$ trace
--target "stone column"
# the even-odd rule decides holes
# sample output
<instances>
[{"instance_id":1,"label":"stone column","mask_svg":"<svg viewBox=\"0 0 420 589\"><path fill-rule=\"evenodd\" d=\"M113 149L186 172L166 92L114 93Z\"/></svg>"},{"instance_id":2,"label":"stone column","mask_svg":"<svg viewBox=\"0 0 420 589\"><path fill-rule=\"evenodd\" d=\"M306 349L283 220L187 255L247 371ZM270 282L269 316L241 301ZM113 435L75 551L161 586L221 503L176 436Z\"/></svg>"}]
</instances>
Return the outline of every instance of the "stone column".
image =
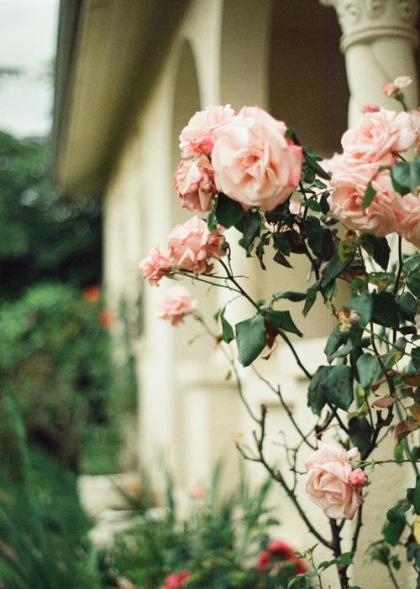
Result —
<instances>
[{"instance_id":1,"label":"stone column","mask_svg":"<svg viewBox=\"0 0 420 589\"><path fill-rule=\"evenodd\" d=\"M350 92L349 107L349 126L360 117L363 104L374 103L392 109L398 109L396 101L385 97L382 92L383 84L394 80L399 75L409 75L413 80L413 84L404 90L410 108L418 105L418 91L417 74L414 51L418 42L418 32L415 27L419 9L419 0L320 0L321 4L333 6L336 10L342 31L340 47L345 56L347 77ZM365 553L370 544L380 538L386 512L398 499L404 498L406 487L413 483L411 471L400 466L388 465L386 472L382 469L371 476L371 484L364 512L364 523L360 539L358 553L352 573L352 585L376 588L389 587L391 582L384 566L377 563L372 564L365 561ZM414 586L415 581L410 575L410 567L403 566L401 570L395 573L401 587ZM373 456L378 459L392 456L394 443L391 436ZM402 561L406 555L401 551Z\"/></svg>"},{"instance_id":2,"label":"stone column","mask_svg":"<svg viewBox=\"0 0 420 589\"><path fill-rule=\"evenodd\" d=\"M414 52L418 42L418 32L415 28L419 7L419 0L320 0L322 4L335 6L343 33L340 45L346 60L347 77L350 91L349 114L349 123L352 124L360 116L362 105L369 103L376 103L391 108L395 108L395 102L382 95L382 85L393 80L400 75L409 75L415 82L405 91L410 106L417 106L417 73Z\"/></svg>"}]
</instances>

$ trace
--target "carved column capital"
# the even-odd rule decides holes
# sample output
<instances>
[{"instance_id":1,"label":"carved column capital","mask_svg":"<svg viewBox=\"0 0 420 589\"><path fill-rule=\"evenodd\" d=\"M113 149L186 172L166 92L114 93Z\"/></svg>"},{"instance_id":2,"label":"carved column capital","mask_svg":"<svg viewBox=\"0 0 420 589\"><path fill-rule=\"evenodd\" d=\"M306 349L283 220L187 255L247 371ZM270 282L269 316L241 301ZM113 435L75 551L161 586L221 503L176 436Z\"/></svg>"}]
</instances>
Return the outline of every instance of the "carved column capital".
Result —
<instances>
[{"instance_id":1,"label":"carved column capital","mask_svg":"<svg viewBox=\"0 0 420 589\"><path fill-rule=\"evenodd\" d=\"M341 41L341 48L344 53L352 44L363 42L370 42L383 36L402 37L407 39L416 47L418 43L418 32L414 29L419 10L419 0L320 0L321 4L332 6L336 9L343 34Z\"/></svg>"}]
</instances>

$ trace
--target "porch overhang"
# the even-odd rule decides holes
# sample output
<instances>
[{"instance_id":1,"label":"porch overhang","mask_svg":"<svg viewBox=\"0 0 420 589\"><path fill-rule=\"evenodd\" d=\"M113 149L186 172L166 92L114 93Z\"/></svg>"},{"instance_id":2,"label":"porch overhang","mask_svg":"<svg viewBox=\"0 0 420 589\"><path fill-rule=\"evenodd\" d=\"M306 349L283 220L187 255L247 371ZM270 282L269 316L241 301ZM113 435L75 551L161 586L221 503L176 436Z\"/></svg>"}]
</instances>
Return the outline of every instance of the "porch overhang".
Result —
<instances>
[{"instance_id":1,"label":"porch overhang","mask_svg":"<svg viewBox=\"0 0 420 589\"><path fill-rule=\"evenodd\" d=\"M63 194L73 196L84 194L101 194L109 176L115 157L125 140L136 113L149 91L170 42L171 37L189 1L167 0L61 0L58 33L53 134L54 164L55 178Z\"/></svg>"}]
</instances>

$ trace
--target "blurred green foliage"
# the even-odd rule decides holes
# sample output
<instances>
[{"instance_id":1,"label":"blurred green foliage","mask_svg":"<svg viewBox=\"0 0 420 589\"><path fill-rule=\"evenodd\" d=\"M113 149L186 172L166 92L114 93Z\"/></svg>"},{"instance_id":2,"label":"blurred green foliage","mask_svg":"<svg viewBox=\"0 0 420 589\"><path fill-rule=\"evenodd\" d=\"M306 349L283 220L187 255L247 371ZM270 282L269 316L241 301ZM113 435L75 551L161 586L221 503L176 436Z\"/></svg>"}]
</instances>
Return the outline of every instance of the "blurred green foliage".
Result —
<instances>
[{"instance_id":1,"label":"blurred green foliage","mask_svg":"<svg viewBox=\"0 0 420 589\"><path fill-rule=\"evenodd\" d=\"M271 485L269 481L253 491L244 481L238 489L225 497L221 493L220 475L222 470L216 469L209 489L200 497L192 498L189 507L180 509L176 500L172 479L168 476L166 507L164 514L158 515L152 511L143 513L140 522L133 522L129 529L117 536L114 547L103 556L108 580L114 578L115 586L121 578L129 581L138 589L156 589L162 586L167 576L182 571L189 571L191 575L185 585L185 589L286 589L289 580L295 575L295 567L293 563L283 561L263 572L257 572L256 567L259 555L269 542L268 529L278 523L267 506L269 492Z\"/></svg>"},{"instance_id":2,"label":"blurred green foliage","mask_svg":"<svg viewBox=\"0 0 420 589\"><path fill-rule=\"evenodd\" d=\"M73 286L46 282L30 288L17 301L7 301L0 304L0 387L3 393L12 395L19 407L30 443L41 448L74 470L92 470L118 471L118 450L121 422L135 407L135 381L132 368L128 362L118 368L112 361L109 329L112 316L103 306L98 288L91 288L83 292ZM4 459L14 461L9 433L3 424L0 430L0 440ZM99 469L95 465L99 460L102 464Z\"/></svg>"},{"instance_id":3,"label":"blurred green foliage","mask_svg":"<svg viewBox=\"0 0 420 589\"><path fill-rule=\"evenodd\" d=\"M21 295L26 288L40 281L53 280L63 281L80 287L100 283L102 250L101 245L101 208L99 199L87 197L69 200L59 196L52 183L49 167L49 148L47 139L18 139L0 131L0 216L2 227L0 234L0 298L15 298Z\"/></svg>"},{"instance_id":4,"label":"blurred green foliage","mask_svg":"<svg viewBox=\"0 0 420 589\"><path fill-rule=\"evenodd\" d=\"M101 585L95 552L89 542L87 534L91 524L80 508L78 500L75 475L43 452L28 449L23 423L20 419L18 407L10 395L2 395L1 401L2 421L6 421L14 449L15 462L13 472L6 473L3 464L0 474L0 588L8 589L100 589Z\"/></svg>"}]
</instances>

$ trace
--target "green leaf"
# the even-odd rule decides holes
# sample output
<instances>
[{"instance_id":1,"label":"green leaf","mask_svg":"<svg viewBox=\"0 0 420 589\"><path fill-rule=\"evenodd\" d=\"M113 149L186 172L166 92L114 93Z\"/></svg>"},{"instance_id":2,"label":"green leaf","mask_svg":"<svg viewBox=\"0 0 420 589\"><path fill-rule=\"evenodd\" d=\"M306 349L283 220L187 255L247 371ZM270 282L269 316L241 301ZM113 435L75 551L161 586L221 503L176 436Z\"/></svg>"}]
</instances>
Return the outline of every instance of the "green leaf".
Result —
<instances>
[{"instance_id":1,"label":"green leaf","mask_svg":"<svg viewBox=\"0 0 420 589\"><path fill-rule=\"evenodd\" d=\"M405 455L405 449L404 440L400 440L394 447L394 458L396 462L400 462L404 459Z\"/></svg>"},{"instance_id":2,"label":"green leaf","mask_svg":"<svg viewBox=\"0 0 420 589\"><path fill-rule=\"evenodd\" d=\"M256 211L250 211L244 215L239 223L237 228L241 231L243 235L239 243L249 253L252 248L253 243L256 238L260 234L261 221L259 213Z\"/></svg>"},{"instance_id":3,"label":"green leaf","mask_svg":"<svg viewBox=\"0 0 420 589\"><path fill-rule=\"evenodd\" d=\"M416 299L408 292L406 292L396 298L396 303L401 316L408 321L415 322L415 317L417 309L417 304Z\"/></svg>"},{"instance_id":4,"label":"green leaf","mask_svg":"<svg viewBox=\"0 0 420 589\"><path fill-rule=\"evenodd\" d=\"M407 286L414 296L418 298L420 297L420 271L413 271L409 276L407 282Z\"/></svg>"},{"instance_id":5,"label":"green leaf","mask_svg":"<svg viewBox=\"0 0 420 589\"><path fill-rule=\"evenodd\" d=\"M294 291L286 291L284 292L279 292L274 294L273 296L274 300L278 300L285 299L289 300L293 302L298 302L302 301L306 299L306 293L302 293Z\"/></svg>"},{"instance_id":6,"label":"green leaf","mask_svg":"<svg viewBox=\"0 0 420 589\"><path fill-rule=\"evenodd\" d=\"M290 256L291 248L290 243L285 234L283 233L275 233L274 232L273 237L274 246L276 250L281 252L282 253L286 256Z\"/></svg>"},{"instance_id":7,"label":"green leaf","mask_svg":"<svg viewBox=\"0 0 420 589\"><path fill-rule=\"evenodd\" d=\"M315 303L318 291L318 283L316 283L313 285L307 290L306 295L305 304L303 310L303 315L306 317L310 310L314 304Z\"/></svg>"},{"instance_id":8,"label":"green leaf","mask_svg":"<svg viewBox=\"0 0 420 589\"><path fill-rule=\"evenodd\" d=\"M365 389L369 388L372 383L380 379L382 375L382 369L378 360L375 356L368 354L363 354L357 359L358 380L361 386Z\"/></svg>"},{"instance_id":9,"label":"green leaf","mask_svg":"<svg viewBox=\"0 0 420 589\"><path fill-rule=\"evenodd\" d=\"M265 233L261 238L258 244L255 249L255 253L259 261L260 265L263 270L266 270L266 267L264 263L265 246L269 245L271 233Z\"/></svg>"},{"instance_id":10,"label":"green leaf","mask_svg":"<svg viewBox=\"0 0 420 589\"><path fill-rule=\"evenodd\" d=\"M406 499L398 501L391 509L389 509L386 515L387 519L392 522L395 521L400 521L402 518L405 522L405 513L409 510L410 506L409 502Z\"/></svg>"},{"instance_id":11,"label":"green leaf","mask_svg":"<svg viewBox=\"0 0 420 589\"><path fill-rule=\"evenodd\" d=\"M386 514L387 520L383 530L384 536L387 542L394 546L398 543L406 525L405 514L410 508L410 504L408 500L404 499L397 502Z\"/></svg>"},{"instance_id":12,"label":"green leaf","mask_svg":"<svg viewBox=\"0 0 420 589\"><path fill-rule=\"evenodd\" d=\"M372 434L372 430L371 426L368 421L364 416L356 416L351 418L348 424L349 431L349 435L353 445L357 447L360 451L362 456L370 449L370 443Z\"/></svg>"},{"instance_id":13,"label":"green leaf","mask_svg":"<svg viewBox=\"0 0 420 589\"><path fill-rule=\"evenodd\" d=\"M365 234L360 237L360 242L362 246L384 270L386 270L389 262L390 252L390 248L388 243L385 237L377 237L369 234Z\"/></svg>"},{"instance_id":14,"label":"green leaf","mask_svg":"<svg viewBox=\"0 0 420 589\"><path fill-rule=\"evenodd\" d=\"M362 205L364 210L369 207L373 200L376 194L376 190L373 187L371 182L369 182L365 191L363 201L363 205Z\"/></svg>"},{"instance_id":15,"label":"green leaf","mask_svg":"<svg viewBox=\"0 0 420 589\"><path fill-rule=\"evenodd\" d=\"M238 349L239 361L243 366L247 366L253 362L259 355L265 347L266 339L266 332L264 318L259 314L251 318L238 323L235 328Z\"/></svg>"},{"instance_id":16,"label":"green leaf","mask_svg":"<svg viewBox=\"0 0 420 589\"><path fill-rule=\"evenodd\" d=\"M408 162L399 162L391 168L391 178L394 189L400 194L403 195L409 192L410 190L408 187L410 173L409 170Z\"/></svg>"},{"instance_id":17,"label":"green leaf","mask_svg":"<svg viewBox=\"0 0 420 589\"><path fill-rule=\"evenodd\" d=\"M344 552L346 553L342 553L337 559L338 563L345 566L349 566L353 561L353 553L351 552Z\"/></svg>"},{"instance_id":18,"label":"green leaf","mask_svg":"<svg viewBox=\"0 0 420 589\"><path fill-rule=\"evenodd\" d=\"M397 521L391 522L387 521L383 529L383 534L386 541L393 546L397 545L405 527L405 521Z\"/></svg>"},{"instance_id":19,"label":"green leaf","mask_svg":"<svg viewBox=\"0 0 420 589\"><path fill-rule=\"evenodd\" d=\"M414 192L420 185L420 159L416 158L414 161L408 162L400 162L391 167L391 175L395 183L394 185L398 191L402 194L409 192ZM402 191L397 189L402 186Z\"/></svg>"},{"instance_id":20,"label":"green leaf","mask_svg":"<svg viewBox=\"0 0 420 589\"><path fill-rule=\"evenodd\" d=\"M278 311L269 309L266 314L268 322L276 328L282 330L293 333L299 336L303 335L301 331L297 327L293 321L289 311Z\"/></svg>"},{"instance_id":21,"label":"green leaf","mask_svg":"<svg viewBox=\"0 0 420 589\"><path fill-rule=\"evenodd\" d=\"M379 290L385 290L389 286L394 283L395 277L392 273L384 272L372 272L366 276L369 282L377 286Z\"/></svg>"},{"instance_id":22,"label":"green leaf","mask_svg":"<svg viewBox=\"0 0 420 589\"><path fill-rule=\"evenodd\" d=\"M405 259L403 265L404 271L409 274L415 272L420 269L420 253L416 253Z\"/></svg>"},{"instance_id":23,"label":"green leaf","mask_svg":"<svg viewBox=\"0 0 420 589\"><path fill-rule=\"evenodd\" d=\"M234 338L235 337L233 329L229 322L226 319L224 315L225 311L224 308L220 315L220 317L222 328L222 335L223 339L226 343L230 343Z\"/></svg>"},{"instance_id":24,"label":"green leaf","mask_svg":"<svg viewBox=\"0 0 420 589\"><path fill-rule=\"evenodd\" d=\"M414 493L414 508L416 512L417 516L418 515L420 514L420 475L417 475L416 480L416 485Z\"/></svg>"},{"instance_id":25,"label":"green leaf","mask_svg":"<svg viewBox=\"0 0 420 589\"><path fill-rule=\"evenodd\" d=\"M382 326L397 329L399 325L399 318L398 307L395 301L393 294L389 292L382 292L373 294L373 300L372 321Z\"/></svg>"},{"instance_id":26,"label":"green leaf","mask_svg":"<svg viewBox=\"0 0 420 589\"><path fill-rule=\"evenodd\" d=\"M326 403L330 403L344 410L349 408L353 400L353 386L352 371L349 366L320 366L313 377L310 383L308 393L308 404L315 414L320 415L322 409Z\"/></svg>"},{"instance_id":27,"label":"green leaf","mask_svg":"<svg viewBox=\"0 0 420 589\"><path fill-rule=\"evenodd\" d=\"M349 266L353 259L354 253L342 260L337 252L333 257L329 263L321 280L321 287L325 289L327 287Z\"/></svg>"},{"instance_id":28,"label":"green leaf","mask_svg":"<svg viewBox=\"0 0 420 589\"><path fill-rule=\"evenodd\" d=\"M349 332L344 332L339 329L339 326L336 326L328 338L327 343L325 347L324 352L329 362L332 361L336 352L342 345L346 343L349 338L350 334Z\"/></svg>"},{"instance_id":29,"label":"green leaf","mask_svg":"<svg viewBox=\"0 0 420 589\"><path fill-rule=\"evenodd\" d=\"M323 230L320 223L319 218L313 217L307 217L305 223L305 227L308 237L308 243L310 247L314 254L318 257L321 255L323 239Z\"/></svg>"},{"instance_id":30,"label":"green leaf","mask_svg":"<svg viewBox=\"0 0 420 589\"><path fill-rule=\"evenodd\" d=\"M245 213L243 209L240 204L223 193L219 193L216 203L215 211L215 215L218 222L219 223L226 228L230 228L240 222Z\"/></svg>"},{"instance_id":31,"label":"green leaf","mask_svg":"<svg viewBox=\"0 0 420 589\"><path fill-rule=\"evenodd\" d=\"M209 231L214 231L217 227L216 210L217 202L216 202L209 214L207 218L207 224Z\"/></svg>"},{"instance_id":32,"label":"green leaf","mask_svg":"<svg viewBox=\"0 0 420 589\"><path fill-rule=\"evenodd\" d=\"M306 148L304 148L303 151L304 158L308 166L319 176L324 179L329 180L331 175L327 172L320 166L315 158L310 151Z\"/></svg>"},{"instance_id":33,"label":"green leaf","mask_svg":"<svg viewBox=\"0 0 420 589\"><path fill-rule=\"evenodd\" d=\"M413 364L417 370L420 370L420 348L414 348L412 351L411 356Z\"/></svg>"},{"instance_id":34,"label":"green leaf","mask_svg":"<svg viewBox=\"0 0 420 589\"><path fill-rule=\"evenodd\" d=\"M349 302L344 305L345 308L354 310L359 316L359 320L358 324L362 327L368 324L371 319L372 315L373 305L373 300L372 295L368 292L366 292L361 295L353 298Z\"/></svg>"},{"instance_id":35,"label":"green leaf","mask_svg":"<svg viewBox=\"0 0 420 589\"><path fill-rule=\"evenodd\" d=\"M353 381L352 370L350 366L335 366L330 367L331 371L328 378L328 383L327 400L334 405L343 410L348 410L353 400Z\"/></svg>"}]
</instances>

